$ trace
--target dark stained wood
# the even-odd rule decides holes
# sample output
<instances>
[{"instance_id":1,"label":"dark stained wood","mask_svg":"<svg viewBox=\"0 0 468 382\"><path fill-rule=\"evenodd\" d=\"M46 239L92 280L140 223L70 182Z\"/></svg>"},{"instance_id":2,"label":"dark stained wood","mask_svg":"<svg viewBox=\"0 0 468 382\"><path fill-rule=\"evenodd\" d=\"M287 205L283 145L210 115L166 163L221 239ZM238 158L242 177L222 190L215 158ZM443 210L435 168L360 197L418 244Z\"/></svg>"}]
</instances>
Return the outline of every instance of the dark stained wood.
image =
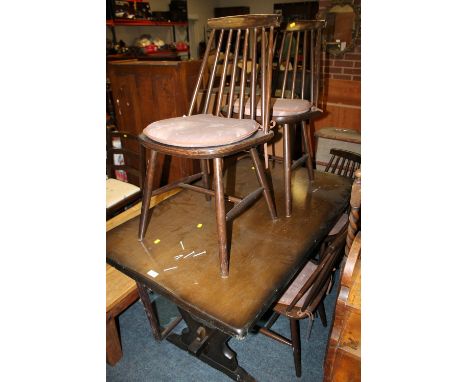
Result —
<instances>
[{"instance_id":1,"label":"dark stained wood","mask_svg":"<svg viewBox=\"0 0 468 382\"><path fill-rule=\"evenodd\" d=\"M308 168L310 178L313 182L313 144L309 128L306 123L312 126L314 120L322 115L322 111L318 109L320 72L320 59L316 59L321 56L321 32L325 24L324 20L304 20L283 24L275 39L275 47L279 48L275 53L274 69L273 74L272 97L280 90L280 98L295 99L308 99L313 107L307 112L284 116L273 116L272 118L279 126L283 126L283 161L286 189L286 213L288 217L292 215L291 204L292 193L288 186L293 168L290 137L291 131L295 124L301 124L304 151L298 163L305 162ZM282 65L285 70L280 70Z\"/></svg>"},{"instance_id":2,"label":"dark stained wood","mask_svg":"<svg viewBox=\"0 0 468 382\"><path fill-rule=\"evenodd\" d=\"M153 188L154 179L157 156L157 152L151 149L150 155L145 182L143 190L143 196L141 212L142 217L140 218L139 235L139 240L142 240L145 233L151 217L149 213L149 209L151 197L152 196L151 191Z\"/></svg>"},{"instance_id":3,"label":"dark stained wood","mask_svg":"<svg viewBox=\"0 0 468 382\"><path fill-rule=\"evenodd\" d=\"M294 319L290 319L290 323L291 339L293 351L294 361L295 367L296 377L301 377L301 348L300 333L299 320Z\"/></svg>"},{"instance_id":4,"label":"dark stained wood","mask_svg":"<svg viewBox=\"0 0 468 382\"><path fill-rule=\"evenodd\" d=\"M275 14L266 14L262 15L248 14L249 15L235 16L227 16L225 17L208 19L207 24L209 28L218 29L235 29L258 28L266 28L271 26L278 27L280 24L280 16Z\"/></svg>"},{"instance_id":5,"label":"dark stained wood","mask_svg":"<svg viewBox=\"0 0 468 382\"><path fill-rule=\"evenodd\" d=\"M271 83L270 69L272 61L272 50L271 46L274 27L279 25L279 15L247 15L214 19L210 19L208 23L212 29L210 34L209 41L189 108L189 116L195 112L196 101L199 96L205 78L209 78L207 89L203 89L206 96L202 112L219 116L227 101L231 110L227 110L227 115L232 117L232 91L236 78L237 67L231 65L231 93L230 102L224 95L224 89L227 78L230 51L234 29L237 29L235 47L239 50L241 33L245 31L244 40L243 70L244 74L240 76L245 80L245 63L249 58L253 64L250 79L251 89L257 90L257 53L259 54L259 70L261 74L261 103L264 108L270 96L268 83ZM147 137L143 134L139 136L141 144L153 153L156 152L177 157L206 160L211 158L214 163L214 189L217 225L218 249L220 264L220 272L222 277L228 277L229 265L229 251L226 221L232 219L253 202L258 191L246 195L244 200L239 202L234 211L228 216L225 212L225 198L222 180L222 167L223 157L238 154L266 143L272 138L273 133L269 131L269 109L262 114L262 129L252 136L235 143L209 147L199 147L191 148L162 144ZM152 163L148 169L147 176L150 180L144 188L141 219L139 234L140 241L144 237L150 216L148 209L151 186L153 182L155 167ZM277 215L276 209L270 188L265 186L267 182L263 167L256 165L256 169L259 174L259 178L271 217L275 219ZM213 64L208 66L208 58L214 45L217 45ZM207 188L207 164L203 161L203 186ZM189 186L185 188L207 194L204 189ZM261 50L257 52L257 35L260 31ZM225 51L221 52L223 39L226 32L227 36ZM221 78L216 80L218 65L222 65ZM267 37L266 28L269 28L269 50L265 49ZM256 97L252 97L251 110L256 102ZM254 47L248 51L246 47L250 42ZM224 56L224 63L219 62L222 52ZM178 181L166 187L172 187L182 182ZM247 38L249 33L253 33L253 40ZM212 94L215 98L215 103L211 102ZM236 61L238 56L238 50L234 56ZM218 31L218 35L216 44L215 37ZM255 112L250 118L255 119Z\"/></svg>"},{"instance_id":6,"label":"dark stained wood","mask_svg":"<svg viewBox=\"0 0 468 382\"><path fill-rule=\"evenodd\" d=\"M282 218L272 221L267 212L265 199L261 199L232 223L232 239L237 242L231 253L229 278L220 278L217 258L218 250L215 219L213 215L214 200L207 204L203 195L183 190L170 199L157 206L155 213L162 220L160 225L150 224L146 238L141 243L137 239L138 219L134 218L109 232L107 238L107 261L137 281L172 300L178 306L188 327L181 335L171 334L166 339L235 380L243 381L254 380L249 374L239 366L235 354L226 344L230 337L243 338L274 301L278 298L307 259L310 252L317 248L346 207L350 191L350 180L333 174L316 173L314 186L308 182L306 169L298 169L295 173L292 186L296 196L294 202L295 214L290 218ZM235 167L227 169L225 176L235 177L235 193L245 193L256 187L256 175L247 158L234 162ZM281 209L284 204L283 182L281 169L272 168L272 180L277 191ZM186 255L192 253L203 255L176 260L175 256ZM148 276L149 269L158 272L156 277ZM185 250L181 250L180 241L184 246Z\"/></svg>"},{"instance_id":7,"label":"dark stained wood","mask_svg":"<svg viewBox=\"0 0 468 382\"><path fill-rule=\"evenodd\" d=\"M354 239L357 227L356 224L352 224L356 216L359 217L360 199L360 169L356 174L356 178L353 184L350 200L351 212L348 218L349 222L348 228L345 224L337 234L328 235L322 242L318 263L316 268L300 287L300 289L288 305L278 302L273 306L274 315L265 326L259 329L259 332L273 339L282 343L293 347L293 352L295 368L297 377L301 377L301 361L299 328L297 321L307 317L311 317L317 312L320 317L323 326L327 326L327 321L323 301L331 287L335 271L338 265L341 261L344 248L347 255L349 251L346 247L349 240ZM291 340L286 338L272 330L271 327L276 321L280 315L288 317L290 321ZM347 286L350 278L349 271L345 269L341 274L342 278L342 285ZM300 307L298 302L302 299L305 299ZM358 234L359 238L358 242L360 243L360 234Z\"/></svg>"},{"instance_id":8,"label":"dark stained wood","mask_svg":"<svg viewBox=\"0 0 468 382\"><path fill-rule=\"evenodd\" d=\"M331 157L327 165L326 164L325 172L329 172L350 178L354 178L355 174L355 170L359 169L361 162L361 158L360 154L345 150L337 149L331 149L330 151Z\"/></svg>"},{"instance_id":9,"label":"dark stained wood","mask_svg":"<svg viewBox=\"0 0 468 382\"><path fill-rule=\"evenodd\" d=\"M108 75L110 79L115 110L116 122L119 129L127 131L137 135L149 124L155 121L172 117L180 116L186 113L189 107L190 97L195 86L201 62L197 60L180 62L170 61L126 61L107 63ZM155 187L159 186L194 173L198 171L198 164L189 159L174 157L170 162L161 155L158 159Z\"/></svg>"},{"instance_id":10,"label":"dark stained wood","mask_svg":"<svg viewBox=\"0 0 468 382\"><path fill-rule=\"evenodd\" d=\"M285 209L286 217L290 217L292 212L292 207L291 184L291 152L290 135L291 133L289 124L285 124L283 134L284 149L283 168L284 173L285 205Z\"/></svg>"},{"instance_id":11,"label":"dark stained wood","mask_svg":"<svg viewBox=\"0 0 468 382\"><path fill-rule=\"evenodd\" d=\"M200 147L185 147L185 148L167 145L154 141L142 134L139 137L141 143L146 147L157 151L160 153L182 157L202 159L211 159L214 157L223 157L233 155L241 151L249 149L253 146L258 146L269 141L274 135L273 131L271 131L266 134L260 130L248 138L236 143L229 144L222 146Z\"/></svg>"},{"instance_id":12,"label":"dark stained wood","mask_svg":"<svg viewBox=\"0 0 468 382\"><path fill-rule=\"evenodd\" d=\"M228 346L227 342L230 338L230 336L218 330L211 328L185 311L179 308L182 316L187 325L181 335L172 334L166 339L177 346L222 372L234 380L243 382L254 381L256 380L238 364L236 353Z\"/></svg>"},{"instance_id":13,"label":"dark stained wood","mask_svg":"<svg viewBox=\"0 0 468 382\"><path fill-rule=\"evenodd\" d=\"M117 316L131 305L138 300L139 296L143 296L142 300L149 299L146 290L140 293L134 280L107 264L106 269L106 362L113 366L122 358L122 351L118 329ZM106 222L106 231L109 231L132 218L139 215L140 206L136 205L127 210ZM164 328L160 328L158 333L155 338L159 340L164 339L181 319L181 318L175 320ZM159 328L157 324L157 308L155 304L154 309L145 307L148 317L151 328ZM152 198L151 202L154 206L171 195L160 195Z\"/></svg>"},{"instance_id":14,"label":"dark stained wood","mask_svg":"<svg viewBox=\"0 0 468 382\"><path fill-rule=\"evenodd\" d=\"M289 218L284 218L284 198L283 175L280 168L272 168L271 173L280 214L278 220L271 220L264 198L260 199L249 209L232 222L232 241L236 243L231 249L229 278L224 279L219 276L218 248L214 210L214 201L206 202L203 195L184 190L155 207L155 219L150 223L144 240L139 242L137 238L139 218L133 219L107 233L107 261L126 274L175 302L178 306L201 319L205 323L232 336L242 338L280 294L305 262L310 251L316 248L347 207L350 193L350 180L336 175L316 172L314 184L308 183L306 169L302 168L296 170L292 185L295 195L293 206L296 212ZM256 188L257 178L248 158L235 162L236 194L246 193ZM207 252L197 257L190 256L182 260L175 260L175 256L192 252ZM152 269L160 274L155 279L146 273ZM180 240L185 245L185 252L180 247ZM178 268L168 271L163 270L174 266Z\"/></svg>"},{"instance_id":15,"label":"dark stained wood","mask_svg":"<svg viewBox=\"0 0 468 382\"><path fill-rule=\"evenodd\" d=\"M137 282L138 295L139 295L152 330L153 336L157 341L161 341L165 339L168 334L173 330L182 319L181 316L176 318L169 323L166 327L161 327L156 306L156 303L154 303L156 309L154 309L150 300L148 292L145 286Z\"/></svg>"}]
</instances>

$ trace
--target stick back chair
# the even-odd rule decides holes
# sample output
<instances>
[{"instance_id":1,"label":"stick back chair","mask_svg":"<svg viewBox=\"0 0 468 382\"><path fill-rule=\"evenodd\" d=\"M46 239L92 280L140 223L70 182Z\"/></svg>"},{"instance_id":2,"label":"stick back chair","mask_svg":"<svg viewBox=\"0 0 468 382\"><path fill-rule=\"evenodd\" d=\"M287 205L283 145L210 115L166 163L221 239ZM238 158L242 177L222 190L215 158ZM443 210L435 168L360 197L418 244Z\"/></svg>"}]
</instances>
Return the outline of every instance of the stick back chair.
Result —
<instances>
[{"instance_id":1,"label":"stick back chair","mask_svg":"<svg viewBox=\"0 0 468 382\"><path fill-rule=\"evenodd\" d=\"M331 157L327 165L326 164L325 172L329 172L335 174L354 179L355 171L360 168L361 162L361 158L360 154L345 150L335 148L330 150Z\"/></svg>"},{"instance_id":2,"label":"stick back chair","mask_svg":"<svg viewBox=\"0 0 468 382\"><path fill-rule=\"evenodd\" d=\"M341 226L340 231L326 238L322 253L317 264L309 260L292 282L286 291L273 307L273 314L265 326L259 329L259 332L269 337L293 348L296 377L301 377L301 346L298 320L308 317L312 320L317 312L324 327L327 323L323 302L333 285L335 272L342 258L343 253L347 256L357 234L360 211L360 196L361 192L360 170L357 170L355 179L352 188L350 201L351 211L348 218L350 224ZM291 339L286 338L270 329L281 314L290 320Z\"/></svg>"},{"instance_id":3,"label":"stick back chair","mask_svg":"<svg viewBox=\"0 0 468 382\"><path fill-rule=\"evenodd\" d=\"M229 267L226 224L246 209L263 193L272 219L277 219L276 209L263 166L258 154L257 147L267 143L274 135L270 128L270 101L271 73L273 50L273 31L279 24L279 15L244 15L209 19L208 27L212 29L187 116L154 122L144 129L139 138L143 146L150 150L150 155L143 194L142 210L138 238L143 240L150 218L149 203L151 196L175 187L180 187L206 194L207 201L214 195L215 203L221 277L228 277ZM237 154L248 151L253 161L260 187L242 199L224 195L222 167L223 158ZM157 153L200 160L202 172L188 177L171 184L152 191ZM260 95L251 99L252 106L258 97L262 112L261 125L257 122L255 112L247 118L244 112L247 88L254 89L254 95L260 88ZM232 112L237 85L240 82L240 95L236 96L240 103L240 112L234 116ZM208 159L213 161L214 190L210 189ZM234 207L226 213L225 198L235 203ZM215 48L214 62L208 66L208 58L213 47ZM227 41L223 52L224 62L219 63L224 38L227 34ZM219 64L222 68L221 76L214 87ZM202 186L190 184L198 179L202 179ZM204 94L204 101L197 107L200 94ZM247 73L247 60L252 63L250 74ZM222 108L227 104L226 114L221 114ZM225 80L229 74L229 81Z\"/></svg>"},{"instance_id":4,"label":"stick back chair","mask_svg":"<svg viewBox=\"0 0 468 382\"><path fill-rule=\"evenodd\" d=\"M344 228L326 248L325 252L318 265L309 261L290 285L286 291L273 307L273 315L265 326L259 329L259 332L275 340L292 347L296 374L297 378L301 376L301 344L300 337L299 320L309 317L312 321L317 312L320 317L323 327L327 325L326 315L323 302L330 284L332 276L342 257L346 236L346 231ZM291 340L272 330L271 327L281 315L290 320Z\"/></svg>"},{"instance_id":5,"label":"stick back chair","mask_svg":"<svg viewBox=\"0 0 468 382\"><path fill-rule=\"evenodd\" d=\"M107 220L140 201L143 184L146 165L145 164L145 152L139 143L136 135L123 131L116 131L113 126L106 126L106 171L107 175L106 184L106 218ZM117 179L117 172L122 170L126 173L127 181ZM115 164L115 156L120 154L123 158L123 163ZM115 147L113 141L117 137L120 141L119 147Z\"/></svg>"},{"instance_id":6,"label":"stick back chair","mask_svg":"<svg viewBox=\"0 0 468 382\"><path fill-rule=\"evenodd\" d=\"M272 119L279 127L283 126L283 158L285 190L285 213L288 218L292 213L291 172L299 166L305 163L308 171L309 180L313 181L313 149L310 131L307 127L307 121L311 121L321 115L322 110L318 108L320 87L321 39L322 31L325 26L325 20L301 20L284 24L277 30L274 42L274 53L272 77ZM304 149L300 158L292 163L292 152L291 131L300 122ZM256 114L261 115L260 105L257 103ZM249 113L252 108L248 103L245 113Z\"/></svg>"},{"instance_id":7,"label":"stick back chair","mask_svg":"<svg viewBox=\"0 0 468 382\"><path fill-rule=\"evenodd\" d=\"M354 180L352 187L349 209L341 216L322 243L321 248L318 254L318 259L320 259L327 245L334 237L337 234L342 230L345 225L348 225L348 233L347 244L345 252L347 254L349 247L354 239L356 233L360 227L360 218L361 196L361 170L357 169L351 176ZM345 176L343 173L338 175Z\"/></svg>"},{"instance_id":8,"label":"stick back chair","mask_svg":"<svg viewBox=\"0 0 468 382\"><path fill-rule=\"evenodd\" d=\"M321 48L321 40L322 31L325 26L325 20L306 20L291 22L284 26L276 35L275 44L278 48L274 61L276 65L273 72L274 84L274 96L280 98L273 98L272 102L273 106L272 116L278 125L283 127L283 159L285 190L285 213L288 218L292 213L291 176L291 171L305 163L310 181L314 180L313 165L313 144L310 130L307 125L307 121L311 121L321 115L322 111L319 107ZM292 161L291 135L293 127L299 122L301 126L303 149L303 154L297 161Z\"/></svg>"}]
</instances>

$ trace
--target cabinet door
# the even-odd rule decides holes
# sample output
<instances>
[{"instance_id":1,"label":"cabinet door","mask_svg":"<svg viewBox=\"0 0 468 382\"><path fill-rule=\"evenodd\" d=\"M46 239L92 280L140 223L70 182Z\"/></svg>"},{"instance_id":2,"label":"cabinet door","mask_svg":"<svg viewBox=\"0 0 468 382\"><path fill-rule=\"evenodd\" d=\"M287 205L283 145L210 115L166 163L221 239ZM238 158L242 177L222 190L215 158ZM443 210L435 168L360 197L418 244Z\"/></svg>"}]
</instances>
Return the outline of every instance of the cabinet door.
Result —
<instances>
[{"instance_id":1,"label":"cabinet door","mask_svg":"<svg viewBox=\"0 0 468 382\"><path fill-rule=\"evenodd\" d=\"M119 130L128 131L138 135L141 131L139 128L141 121L137 92L136 79L134 74L114 73L111 74L111 84L114 103L117 126Z\"/></svg>"}]
</instances>

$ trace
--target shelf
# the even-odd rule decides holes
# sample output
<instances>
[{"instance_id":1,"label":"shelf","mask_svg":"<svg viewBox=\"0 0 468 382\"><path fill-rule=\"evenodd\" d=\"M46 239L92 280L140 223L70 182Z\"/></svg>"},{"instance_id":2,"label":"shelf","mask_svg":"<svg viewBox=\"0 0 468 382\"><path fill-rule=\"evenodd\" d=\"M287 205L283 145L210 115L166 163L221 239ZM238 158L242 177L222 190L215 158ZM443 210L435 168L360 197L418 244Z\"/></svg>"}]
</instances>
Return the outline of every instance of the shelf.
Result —
<instances>
[{"instance_id":1,"label":"shelf","mask_svg":"<svg viewBox=\"0 0 468 382\"><path fill-rule=\"evenodd\" d=\"M109 26L187 26L189 22L182 21L178 22L164 21L140 20L128 19L116 19L114 20L106 20L106 25Z\"/></svg>"}]
</instances>

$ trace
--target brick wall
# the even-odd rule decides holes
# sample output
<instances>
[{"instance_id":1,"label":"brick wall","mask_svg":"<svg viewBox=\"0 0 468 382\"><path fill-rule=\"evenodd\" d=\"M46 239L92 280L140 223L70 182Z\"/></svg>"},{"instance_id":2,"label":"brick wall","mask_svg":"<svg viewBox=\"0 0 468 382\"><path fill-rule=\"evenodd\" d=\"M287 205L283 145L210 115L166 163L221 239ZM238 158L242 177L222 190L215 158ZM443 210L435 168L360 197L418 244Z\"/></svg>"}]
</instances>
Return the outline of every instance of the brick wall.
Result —
<instances>
[{"instance_id":1,"label":"brick wall","mask_svg":"<svg viewBox=\"0 0 468 382\"><path fill-rule=\"evenodd\" d=\"M329 79L345 80L356 81L361 81L361 41L360 37L356 42L353 50L342 55L344 56L336 57L325 52L324 51L322 59L323 79ZM319 0L319 14L323 14L333 3L329 0ZM362 1L356 0L353 2L360 7Z\"/></svg>"}]
</instances>

